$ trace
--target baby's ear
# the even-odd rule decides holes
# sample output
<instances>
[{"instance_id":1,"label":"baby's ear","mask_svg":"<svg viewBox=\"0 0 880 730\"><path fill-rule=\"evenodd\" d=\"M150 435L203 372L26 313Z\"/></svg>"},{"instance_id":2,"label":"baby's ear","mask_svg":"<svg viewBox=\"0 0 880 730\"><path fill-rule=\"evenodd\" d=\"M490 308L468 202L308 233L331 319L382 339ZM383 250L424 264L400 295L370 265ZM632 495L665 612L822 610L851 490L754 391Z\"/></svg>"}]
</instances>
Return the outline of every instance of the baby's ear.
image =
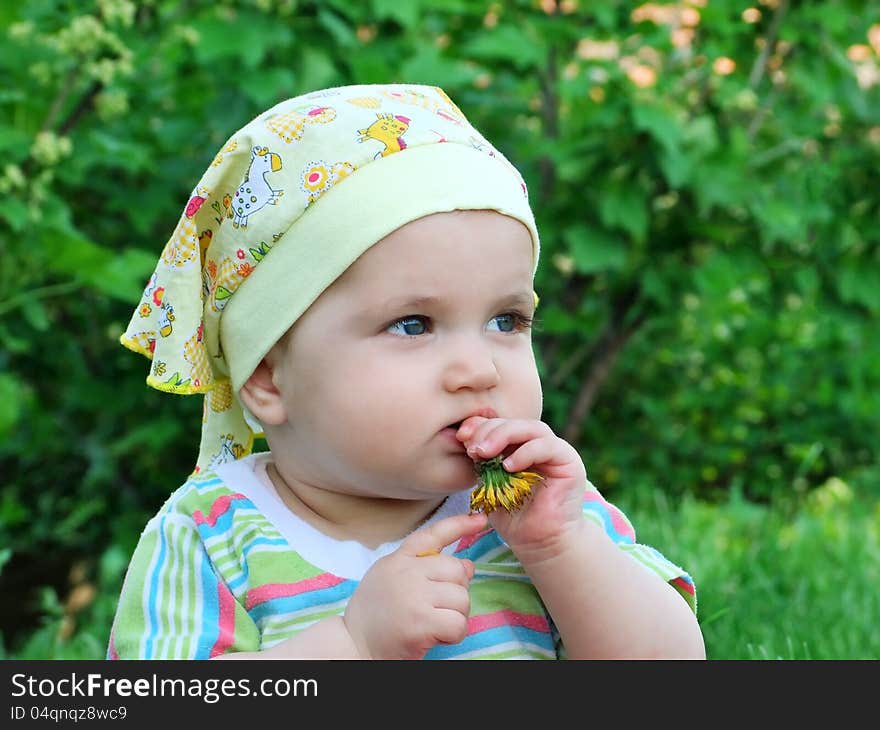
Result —
<instances>
[{"instance_id":1,"label":"baby's ear","mask_svg":"<svg viewBox=\"0 0 880 730\"><path fill-rule=\"evenodd\" d=\"M280 425L286 421L286 413L281 392L274 382L272 368L264 357L239 391L239 396L242 402L248 409L263 425Z\"/></svg>"}]
</instances>

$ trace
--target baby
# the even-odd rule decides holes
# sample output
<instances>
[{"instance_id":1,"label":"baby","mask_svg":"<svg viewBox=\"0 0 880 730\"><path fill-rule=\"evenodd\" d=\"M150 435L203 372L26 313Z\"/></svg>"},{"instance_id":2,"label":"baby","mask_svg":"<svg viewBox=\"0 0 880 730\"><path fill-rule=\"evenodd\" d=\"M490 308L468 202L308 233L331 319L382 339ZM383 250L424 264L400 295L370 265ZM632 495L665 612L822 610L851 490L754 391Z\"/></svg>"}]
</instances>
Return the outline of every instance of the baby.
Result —
<instances>
[{"instance_id":1,"label":"baby","mask_svg":"<svg viewBox=\"0 0 880 730\"><path fill-rule=\"evenodd\" d=\"M652 548L637 543L630 522L589 483L579 453L541 421L542 393L530 339L539 239L522 177L481 135L441 89L413 84L330 88L282 102L253 120L226 142L195 189L121 342L153 359L148 384L171 393L207 393L197 469L145 527L126 575L108 650L109 658L601 658L705 656L691 577ZM521 510L471 513L475 461L500 455L507 472L532 471L543 477ZM256 435L265 436L271 451L251 454Z\"/></svg>"}]
</instances>

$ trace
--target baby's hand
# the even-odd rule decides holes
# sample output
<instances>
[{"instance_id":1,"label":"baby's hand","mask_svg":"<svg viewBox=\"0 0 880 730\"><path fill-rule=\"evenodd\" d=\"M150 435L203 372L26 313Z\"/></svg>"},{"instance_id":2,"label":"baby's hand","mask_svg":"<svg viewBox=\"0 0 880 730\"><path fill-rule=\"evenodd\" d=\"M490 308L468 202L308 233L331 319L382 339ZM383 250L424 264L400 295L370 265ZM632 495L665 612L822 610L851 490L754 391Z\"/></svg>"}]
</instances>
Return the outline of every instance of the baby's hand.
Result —
<instances>
[{"instance_id":1,"label":"baby's hand","mask_svg":"<svg viewBox=\"0 0 880 730\"><path fill-rule=\"evenodd\" d=\"M457 438L466 446L469 456L476 460L489 459L503 453L507 455L502 465L509 472L536 471L545 478L532 488L532 495L523 508L512 513L499 508L488 516L493 526L522 562L551 558L564 548L566 537L583 526L582 501L587 482L585 467L578 453L569 443L557 436L547 424L538 420L473 417L464 420L457 433Z\"/></svg>"},{"instance_id":2,"label":"baby's hand","mask_svg":"<svg viewBox=\"0 0 880 730\"><path fill-rule=\"evenodd\" d=\"M441 520L408 536L396 551L378 560L367 572L350 599L343 619L361 657L365 659L419 659L435 644L455 644L465 639L470 606L468 587L475 570L471 561L460 559L439 552L443 547L487 528L485 515L459 515Z\"/></svg>"}]
</instances>

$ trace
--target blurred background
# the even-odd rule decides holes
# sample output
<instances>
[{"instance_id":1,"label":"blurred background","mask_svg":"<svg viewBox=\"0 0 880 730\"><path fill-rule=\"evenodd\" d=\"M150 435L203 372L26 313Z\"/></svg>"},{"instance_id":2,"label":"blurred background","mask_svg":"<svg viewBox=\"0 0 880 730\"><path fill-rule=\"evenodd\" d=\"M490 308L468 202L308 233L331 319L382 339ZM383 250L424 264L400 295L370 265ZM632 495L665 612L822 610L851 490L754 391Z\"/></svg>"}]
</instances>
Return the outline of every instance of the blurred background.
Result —
<instances>
[{"instance_id":1,"label":"blurred background","mask_svg":"<svg viewBox=\"0 0 880 730\"><path fill-rule=\"evenodd\" d=\"M639 537L688 569L697 582L700 619L710 659L844 659L880 657L880 214L880 1L699 0L646 4L576 0L364 0L92 0L80 2L0 2L0 538L0 658L103 658L124 569L143 526L192 469L198 441L202 399L165 396L144 386L148 362L117 344L146 280L202 172L232 132L281 99L326 86L372 82L414 82L443 86L474 124L524 172L542 235L536 350L545 388L545 421L580 450L592 481L633 519Z\"/></svg>"}]
</instances>

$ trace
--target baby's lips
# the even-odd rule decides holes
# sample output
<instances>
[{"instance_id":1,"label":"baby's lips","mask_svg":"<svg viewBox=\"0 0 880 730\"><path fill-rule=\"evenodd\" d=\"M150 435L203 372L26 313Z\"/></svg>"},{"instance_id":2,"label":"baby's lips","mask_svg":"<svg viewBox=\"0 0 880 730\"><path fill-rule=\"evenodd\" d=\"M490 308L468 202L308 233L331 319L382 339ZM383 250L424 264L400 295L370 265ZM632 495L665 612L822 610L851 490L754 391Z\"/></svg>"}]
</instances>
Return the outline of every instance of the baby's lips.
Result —
<instances>
[{"instance_id":1,"label":"baby's lips","mask_svg":"<svg viewBox=\"0 0 880 730\"><path fill-rule=\"evenodd\" d=\"M489 407L485 407L472 414L471 417L476 416L481 416L488 419L494 418L498 417L497 413L493 408Z\"/></svg>"}]
</instances>

